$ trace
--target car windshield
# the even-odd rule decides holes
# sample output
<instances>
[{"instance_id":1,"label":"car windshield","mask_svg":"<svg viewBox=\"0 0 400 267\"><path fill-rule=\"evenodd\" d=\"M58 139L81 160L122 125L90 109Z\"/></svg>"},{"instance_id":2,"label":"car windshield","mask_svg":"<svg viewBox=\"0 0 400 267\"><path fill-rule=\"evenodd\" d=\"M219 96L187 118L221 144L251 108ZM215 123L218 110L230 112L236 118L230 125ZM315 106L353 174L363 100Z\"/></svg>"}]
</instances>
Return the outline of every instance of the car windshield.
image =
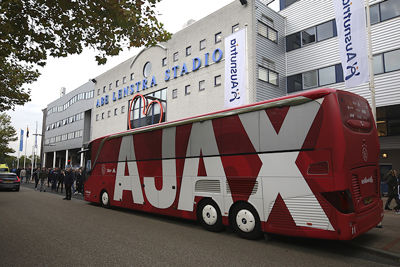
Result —
<instances>
[{"instance_id":1,"label":"car windshield","mask_svg":"<svg viewBox=\"0 0 400 267\"><path fill-rule=\"evenodd\" d=\"M0 172L8 172L8 169L6 168L0 168Z\"/></svg>"}]
</instances>

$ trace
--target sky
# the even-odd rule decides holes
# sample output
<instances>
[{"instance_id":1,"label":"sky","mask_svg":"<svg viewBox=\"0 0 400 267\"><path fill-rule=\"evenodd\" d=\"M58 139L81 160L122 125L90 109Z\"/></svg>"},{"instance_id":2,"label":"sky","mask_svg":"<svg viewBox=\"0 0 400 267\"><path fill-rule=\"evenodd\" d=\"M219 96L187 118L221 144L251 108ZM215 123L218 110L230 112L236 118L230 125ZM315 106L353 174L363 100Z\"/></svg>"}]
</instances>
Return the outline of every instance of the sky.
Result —
<instances>
[{"instance_id":1,"label":"sky","mask_svg":"<svg viewBox=\"0 0 400 267\"><path fill-rule=\"evenodd\" d=\"M12 125L16 130L19 139L21 129L24 129L24 134L26 137L26 129L28 126L30 134L27 140L27 147L24 137L24 150L20 152L20 156L24 155L26 146L26 155L31 156L35 138L33 134L36 132L36 121L37 123L37 133L41 135L42 119L42 109L46 108L49 103L60 97L60 88L65 87L67 93L77 88L85 83L92 78L97 76L103 73L138 53L142 48L132 48L130 49L125 49L117 56L113 57L109 57L107 63L99 66L95 60L96 51L92 50L86 49L79 55L70 55L64 58L49 58L45 67L39 69L41 75L36 82L28 85L27 87L32 89L31 94L31 101L23 106L17 106L14 111L7 111L11 118ZM172 33L174 33L182 29L184 24L191 19L198 20L206 16L232 2L234 0L204 0L200 1L196 0L163 0L155 6L159 14L158 19L163 23L166 30ZM15 151L19 151L19 140L9 144ZM38 136L38 148L35 153L40 153L40 136ZM17 152L13 154L17 156Z\"/></svg>"}]
</instances>

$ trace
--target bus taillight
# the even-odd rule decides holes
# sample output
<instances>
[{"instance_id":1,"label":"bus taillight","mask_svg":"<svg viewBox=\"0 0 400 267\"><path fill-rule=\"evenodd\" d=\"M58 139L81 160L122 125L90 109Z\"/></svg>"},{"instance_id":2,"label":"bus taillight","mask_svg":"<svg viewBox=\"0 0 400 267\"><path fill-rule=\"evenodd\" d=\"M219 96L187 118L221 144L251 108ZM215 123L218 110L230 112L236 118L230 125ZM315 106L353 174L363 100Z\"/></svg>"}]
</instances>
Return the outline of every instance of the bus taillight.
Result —
<instances>
[{"instance_id":1,"label":"bus taillight","mask_svg":"<svg viewBox=\"0 0 400 267\"><path fill-rule=\"evenodd\" d=\"M338 92L338 98L343 124L352 130L358 132L369 132L372 127L372 117L370 109L367 101L361 97L350 93L344 92Z\"/></svg>"},{"instance_id":2,"label":"bus taillight","mask_svg":"<svg viewBox=\"0 0 400 267\"><path fill-rule=\"evenodd\" d=\"M334 207L339 211L342 213L347 214L352 213L354 212L354 208L351 195L349 191L347 190L343 190L345 191L341 191L327 192L321 193L324 198Z\"/></svg>"}]
</instances>

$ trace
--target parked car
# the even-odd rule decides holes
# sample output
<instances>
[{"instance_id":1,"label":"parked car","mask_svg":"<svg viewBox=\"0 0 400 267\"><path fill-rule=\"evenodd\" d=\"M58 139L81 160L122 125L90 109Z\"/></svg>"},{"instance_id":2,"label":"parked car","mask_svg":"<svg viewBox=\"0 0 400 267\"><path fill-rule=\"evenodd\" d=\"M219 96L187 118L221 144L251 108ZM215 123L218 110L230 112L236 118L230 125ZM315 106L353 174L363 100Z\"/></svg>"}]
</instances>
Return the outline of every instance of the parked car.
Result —
<instances>
[{"instance_id":1,"label":"parked car","mask_svg":"<svg viewBox=\"0 0 400 267\"><path fill-rule=\"evenodd\" d=\"M5 164L0 164L0 172L9 172L9 169L7 165Z\"/></svg>"},{"instance_id":2,"label":"parked car","mask_svg":"<svg viewBox=\"0 0 400 267\"><path fill-rule=\"evenodd\" d=\"M21 190L20 189L20 178L14 173L7 172L4 172L0 173L0 189L13 189L17 191Z\"/></svg>"}]
</instances>

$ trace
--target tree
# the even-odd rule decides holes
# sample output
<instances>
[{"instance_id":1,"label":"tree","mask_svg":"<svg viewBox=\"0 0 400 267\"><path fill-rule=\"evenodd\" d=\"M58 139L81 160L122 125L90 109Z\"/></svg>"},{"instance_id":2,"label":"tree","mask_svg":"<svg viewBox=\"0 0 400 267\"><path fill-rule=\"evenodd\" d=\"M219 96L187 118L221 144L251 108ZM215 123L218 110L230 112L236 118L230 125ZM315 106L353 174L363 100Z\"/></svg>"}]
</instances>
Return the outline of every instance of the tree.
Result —
<instances>
[{"instance_id":1,"label":"tree","mask_svg":"<svg viewBox=\"0 0 400 267\"><path fill-rule=\"evenodd\" d=\"M80 54L85 46L95 49L98 53L96 57L98 64L105 64L108 56L117 55L125 47L133 47L150 46L169 39L171 35L163 29L163 24L156 19L155 5L162 0L104 0L100 1L82 0L34 0L1 0L0 5L0 112L15 108L15 105L22 105L30 100L30 90L25 85L36 81L40 74L37 67L45 65L48 57L65 57L69 54Z\"/></svg>"},{"instance_id":2,"label":"tree","mask_svg":"<svg viewBox=\"0 0 400 267\"><path fill-rule=\"evenodd\" d=\"M15 141L18 139L16 135L16 131L14 127L12 126L11 125L11 117L8 115L4 113L0 113L0 162L4 162L9 153L13 153L15 152L12 148L8 147L9 142Z\"/></svg>"}]
</instances>

